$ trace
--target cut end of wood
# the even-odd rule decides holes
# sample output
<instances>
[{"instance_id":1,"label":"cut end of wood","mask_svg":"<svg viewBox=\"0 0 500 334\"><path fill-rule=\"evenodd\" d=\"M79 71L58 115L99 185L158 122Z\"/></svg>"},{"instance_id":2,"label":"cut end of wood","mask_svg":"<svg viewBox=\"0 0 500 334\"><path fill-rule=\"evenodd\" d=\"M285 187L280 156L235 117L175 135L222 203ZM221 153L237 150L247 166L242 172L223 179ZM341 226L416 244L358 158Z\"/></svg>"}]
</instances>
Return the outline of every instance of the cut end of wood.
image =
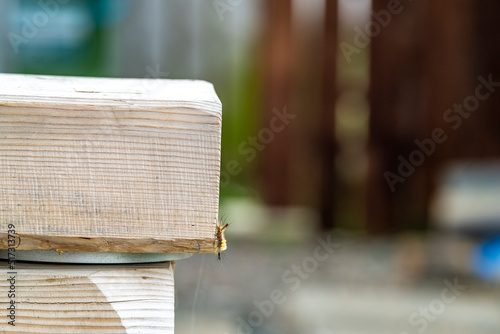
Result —
<instances>
[{"instance_id":1,"label":"cut end of wood","mask_svg":"<svg viewBox=\"0 0 500 334\"><path fill-rule=\"evenodd\" d=\"M0 74L0 212L0 222L6 227L0 230L0 248L8 248L9 234L20 239L19 250L43 250L56 249L67 251L185 253L212 252L218 211L220 164L221 105L212 85L206 82L185 80L82 78Z\"/></svg>"},{"instance_id":2,"label":"cut end of wood","mask_svg":"<svg viewBox=\"0 0 500 334\"><path fill-rule=\"evenodd\" d=\"M4 295L0 300L0 307L6 311L10 305L15 305L10 313L13 317L5 319L0 328L7 329L7 333L100 333L174 333L174 270L172 262L154 264L108 265L70 265L17 263L15 272L9 274L10 280L0 280L0 288L4 291L15 290L15 296ZM12 326L7 321L14 321Z\"/></svg>"}]
</instances>

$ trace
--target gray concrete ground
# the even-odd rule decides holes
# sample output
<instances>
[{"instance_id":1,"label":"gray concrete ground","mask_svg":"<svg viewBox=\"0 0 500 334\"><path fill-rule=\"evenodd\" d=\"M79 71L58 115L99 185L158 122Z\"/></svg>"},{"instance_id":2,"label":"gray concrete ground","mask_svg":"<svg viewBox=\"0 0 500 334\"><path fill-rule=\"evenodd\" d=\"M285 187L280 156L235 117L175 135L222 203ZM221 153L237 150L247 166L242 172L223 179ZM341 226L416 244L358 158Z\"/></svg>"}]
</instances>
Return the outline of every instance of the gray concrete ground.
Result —
<instances>
[{"instance_id":1,"label":"gray concrete ground","mask_svg":"<svg viewBox=\"0 0 500 334\"><path fill-rule=\"evenodd\" d=\"M390 239L367 239L359 237L341 237L337 235L330 237L336 246L324 246L328 236L321 237L322 243L313 238L308 242L260 242L231 239L222 266L213 254L200 254L176 263L176 333L185 334L199 333L212 334L254 333L323 334L343 333L350 334L412 334L417 333L440 334L496 334L500 333L500 284L483 282L472 275L469 262L472 243L466 240L454 238L409 236Z\"/></svg>"}]
</instances>

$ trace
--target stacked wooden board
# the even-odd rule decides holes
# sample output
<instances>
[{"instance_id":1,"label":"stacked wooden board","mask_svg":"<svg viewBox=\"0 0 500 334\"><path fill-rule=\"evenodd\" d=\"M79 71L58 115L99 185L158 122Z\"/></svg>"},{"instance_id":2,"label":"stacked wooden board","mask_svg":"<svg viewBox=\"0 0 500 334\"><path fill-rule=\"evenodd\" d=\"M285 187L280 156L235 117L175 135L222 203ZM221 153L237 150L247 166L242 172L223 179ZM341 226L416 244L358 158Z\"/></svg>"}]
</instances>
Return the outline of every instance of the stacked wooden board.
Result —
<instances>
[{"instance_id":1,"label":"stacked wooden board","mask_svg":"<svg viewBox=\"0 0 500 334\"><path fill-rule=\"evenodd\" d=\"M87 259L92 251L98 261L106 252L127 259L127 254L135 253L133 259L169 253L188 253L215 252L220 168L221 104L211 84L200 81L61 77L0 74L0 248L8 261L1 262L0 307L5 313L0 324L0 333L174 333L174 295L173 262L130 264L95 264L91 265L43 263L31 264L16 260L16 251L19 258L54 259L45 254L85 254Z\"/></svg>"},{"instance_id":2,"label":"stacked wooden board","mask_svg":"<svg viewBox=\"0 0 500 334\"><path fill-rule=\"evenodd\" d=\"M42 250L120 252L212 252L218 211L220 157L221 105L211 84L202 81L117 79L35 76L0 74L0 224L0 248L7 248L7 225L12 224L21 241L18 250Z\"/></svg>"}]
</instances>

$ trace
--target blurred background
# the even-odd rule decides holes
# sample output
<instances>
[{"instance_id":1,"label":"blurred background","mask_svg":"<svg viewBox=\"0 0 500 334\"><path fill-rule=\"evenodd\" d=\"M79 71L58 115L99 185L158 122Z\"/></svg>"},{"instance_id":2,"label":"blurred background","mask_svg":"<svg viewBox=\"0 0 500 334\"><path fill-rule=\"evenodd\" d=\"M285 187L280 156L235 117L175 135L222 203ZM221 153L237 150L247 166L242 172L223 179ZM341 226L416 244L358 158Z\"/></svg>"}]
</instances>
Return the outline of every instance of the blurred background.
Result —
<instances>
[{"instance_id":1,"label":"blurred background","mask_svg":"<svg viewBox=\"0 0 500 334\"><path fill-rule=\"evenodd\" d=\"M0 0L0 72L60 75L182 79L203 79L213 83L223 104L220 211L231 225L227 231L228 247L220 264L212 254L195 255L176 264L176 332L181 333L397 333L500 333L500 91L500 2L493 0L179 0Z\"/></svg>"}]
</instances>

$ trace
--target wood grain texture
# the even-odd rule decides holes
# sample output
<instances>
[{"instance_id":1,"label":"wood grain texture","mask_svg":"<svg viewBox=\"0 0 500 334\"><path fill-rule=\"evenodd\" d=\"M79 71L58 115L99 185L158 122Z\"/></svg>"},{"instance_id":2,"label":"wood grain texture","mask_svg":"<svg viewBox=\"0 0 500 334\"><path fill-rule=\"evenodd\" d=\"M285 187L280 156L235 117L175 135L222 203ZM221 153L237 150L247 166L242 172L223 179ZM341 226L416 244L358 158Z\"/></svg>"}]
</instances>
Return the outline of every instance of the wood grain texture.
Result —
<instances>
[{"instance_id":1,"label":"wood grain texture","mask_svg":"<svg viewBox=\"0 0 500 334\"><path fill-rule=\"evenodd\" d=\"M15 300L16 309L14 326L8 325L7 311L10 301L6 293L2 293L0 299L0 307L3 311L0 324L0 333L97 333L101 334L114 333L174 333L174 291L173 262L155 264L107 265L69 265L17 263L16 269ZM2 273L0 284L0 291L9 291L9 283L6 278L6 274ZM0 264L7 267L6 262Z\"/></svg>"},{"instance_id":2,"label":"wood grain texture","mask_svg":"<svg viewBox=\"0 0 500 334\"><path fill-rule=\"evenodd\" d=\"M20 239L19 249L36 250L57 249L71 251L145 252L213 252L215 229L218 211L220 159L221 105L211 84L200 81L146 79L103 79L0 74L0 248L7 248L6 237L8 224L13 224Z\"/></svg>"}]
</instances>

